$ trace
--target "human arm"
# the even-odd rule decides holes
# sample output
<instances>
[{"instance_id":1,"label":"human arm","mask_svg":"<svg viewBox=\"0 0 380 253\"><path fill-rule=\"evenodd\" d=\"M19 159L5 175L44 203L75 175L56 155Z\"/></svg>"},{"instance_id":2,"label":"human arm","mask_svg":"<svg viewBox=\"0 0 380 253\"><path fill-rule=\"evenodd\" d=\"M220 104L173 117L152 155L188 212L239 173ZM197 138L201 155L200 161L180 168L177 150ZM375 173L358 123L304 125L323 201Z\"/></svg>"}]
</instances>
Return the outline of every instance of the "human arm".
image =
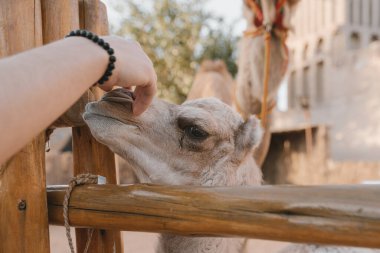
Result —
<instances>
[{"instance_id":1,"label":"human arm","mask_svg":"<svg viewBox=\"0 0 380 253\"><path fill-rule=\"evenodd\" d=\"M92 85L103 75L108 63L108 54L100 47L88 39L77 37L72 37L0 60L0 134L1 138L0 151L0 165L41 131L51 124L58 116L62 114ZM136 42L128 41L115 37L106 37L104 38L114 49L117 60L115 69L109 81L101 87L107 91L115 85L126 87L136 86L136 100L134 106L134 113L139 114L147 108L156 90L156 76L150 61Z\"/></svg>"}]
</instances>

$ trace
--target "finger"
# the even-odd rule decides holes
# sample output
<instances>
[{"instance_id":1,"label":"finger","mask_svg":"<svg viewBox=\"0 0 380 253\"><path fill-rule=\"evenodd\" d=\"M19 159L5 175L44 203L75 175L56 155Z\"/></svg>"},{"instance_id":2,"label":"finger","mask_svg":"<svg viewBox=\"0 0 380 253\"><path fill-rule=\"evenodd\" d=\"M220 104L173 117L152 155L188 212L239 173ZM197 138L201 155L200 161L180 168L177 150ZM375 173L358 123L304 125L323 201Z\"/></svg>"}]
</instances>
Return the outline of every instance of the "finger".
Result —
<instances>
[{"instance_id":1,"label":"finger","mask_svg":"<svg viewBox=\"0 0 380 253\"><path fill-rule=\"evenodd\" d=\"M101 85L98 85L96 86L107 92L112 90L113 87L110 85L105 84Z\"/></svg>"},{"instance_id":2,"label":"finger","mask_svg":"<svg viewBox=\"0 0 380 253\"><path fill-rule=\"evenodd\" d=\"M145 86L137 86L134 92L135 98L133 105L133 114L137 116L144 112L149 106L151 103L156 92L156 83L154 82L150 84Z\"/></svg>"}]
</instances>

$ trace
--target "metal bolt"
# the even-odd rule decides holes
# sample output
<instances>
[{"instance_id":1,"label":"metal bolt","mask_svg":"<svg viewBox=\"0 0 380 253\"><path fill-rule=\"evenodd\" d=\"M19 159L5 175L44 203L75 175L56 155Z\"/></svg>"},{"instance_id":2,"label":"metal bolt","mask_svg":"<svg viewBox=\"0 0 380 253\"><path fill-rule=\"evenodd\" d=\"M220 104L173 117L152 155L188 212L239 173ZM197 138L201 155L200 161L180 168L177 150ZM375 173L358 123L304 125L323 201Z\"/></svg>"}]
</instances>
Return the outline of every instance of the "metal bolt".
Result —
<instances>
[{"instance_id":1,"label":"metal bolt","mask_svg":"<svg viewBox=\"0 0 380 253\"><path fill-rule=\"evenodd\" d=\"M26 201L24 200L20 200L18 204L18 208L21 212L22 211L26 210Z\"/></svg>"}]
</instances>

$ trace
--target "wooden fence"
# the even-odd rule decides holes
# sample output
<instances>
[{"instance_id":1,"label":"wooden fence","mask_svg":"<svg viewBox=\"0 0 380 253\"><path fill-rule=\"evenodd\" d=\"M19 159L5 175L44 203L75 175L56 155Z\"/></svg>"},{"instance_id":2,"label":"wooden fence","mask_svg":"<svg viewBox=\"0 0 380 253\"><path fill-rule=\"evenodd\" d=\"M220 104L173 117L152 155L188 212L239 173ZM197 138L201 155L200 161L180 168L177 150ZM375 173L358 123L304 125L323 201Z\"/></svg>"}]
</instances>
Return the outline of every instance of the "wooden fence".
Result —
<instances>
[{"instance_id":1,"label":"wooden fence","mask_svg":"<svg viewBox=\"0 0 380 253\"><path fill-rule=\"evenodd\" d=\"M76 226L77 250L82 253L86 239L86 232L82 227L92 227L97 229L91 245L90 252L112 252L115 244L117 253L123 251L121 238L119 230L129 230L176 233L190 235L239 236L299 242L309 242L350 245L380 248L380 188L375 186L315 187L279 187L211 188L137 185L131 186L99 185L94 186L81 186L73 192L69 211L70 223ZM11 252L49 252L49 223L62 225L62 188L45 187L45 132L42 132L21 151L0 167L0 253ZM71 29L84 28L99 34L106 34L108 28L105 6L98 0L0 0L0 57L4 57L63 38ZM54 123L52 127L73 127L74 174L87 172L105 176L110 184L116 184L114 153L94 139L80 117L85 102L99 98L101 92L93 87L79 101Z\"/></svg>"},{"instance_id":2,"label":"wooden fence","mask_svg":"<svg viewBox=\"0 0 380 253\"><path fill-rule=\"evenodd\" d=\"M45 132L42 132L21 151L1 167L0 184L0 252L49 252L48 214L46 197L45 152ZM0 0L0 57L4 57L63 38L72 30L80 28L86 29L101 35L108 34L108 25L105 5L98 0ZM81 118L85 103L98 98L102 93L97 89L91 89L83 95L79 101L54 123L52 127L73 127L74 174L89 172L89 173L104 175L109 183L116 183L116 179L114 155L108 148L98 143L91 135ZM117 252L123 252L120 232L113 230L97 230L94 234L92 243L89 252L111 252L115 244ZM86 242L87 230L78 228L76 232L77 250L82 253ZM21 209L20 206L27 206Z\"/></svg>"},{"instance_id":3,"label":"wooden fence","mask_svg":"<svg viewBox=\"0 0 380 253\"><path fill-rule=\"evenodd\" d=\"M133 185L126 186L104 185L91 185L76 189L70 201L70 219L72 224L76 226L113 229L171 233L191 235L235 236L297 242L331 244L370 247L380 247L379 237L380 233L380 188L375 186L271 186L210 188L202 187L177 186ZM62 204L65 187L48 187L49 222L58 225L63 225L62 210Z\"/></svg>"}]
</instances>

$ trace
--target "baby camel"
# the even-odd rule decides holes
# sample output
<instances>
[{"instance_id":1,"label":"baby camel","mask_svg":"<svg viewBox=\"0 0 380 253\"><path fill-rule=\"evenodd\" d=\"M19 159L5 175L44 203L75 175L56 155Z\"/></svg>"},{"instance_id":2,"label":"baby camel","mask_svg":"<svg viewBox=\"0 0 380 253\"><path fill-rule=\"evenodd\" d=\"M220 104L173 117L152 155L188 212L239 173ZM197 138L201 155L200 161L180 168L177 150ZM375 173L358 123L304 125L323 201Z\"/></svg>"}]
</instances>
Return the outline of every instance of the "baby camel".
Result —
<instances>
[{"instance_id":1,"label":"baby camel","mask_svg":"<svg viewBox=\"0 0 380 253\"><path fill-rule=\"evenodd\" d=\"M230 186L257 185L261 184L261 173L252 156L252 151L260 141L262 133L259 121L253 116L244 122L241 116L228 106L217 99L213 98L193 100L180 105L175 105L156 99L144 114L135 118L131 112L132 94L124 89L118 89L105 94L101 100L87 105L84 118L95 138L109 147L116 153L126 159L134 170L140 182L173 185ZM192 253L197 252L220 253L234 253L241 252L242 244L244 239L234 238L192 237L162 234L159 243L157 251L161 253Z\"/></svg>"},{"instance_id":2,"label":"baby camel","mask_svg":"<svg viewBox=\"0 0 380 253\"><path fill-rule=\"evenodd\" d=\"M123 89L118 89L105 94L101 100L87 105L84 118L96 139L110 147L114 152L125 158L134 170L140 182L173 185L230 186L261 185L261 172L251 155L252 151L260 142L262 133L259 121L254 117L250 117L245 123L242 118L228 106L217 99L213 98L201 99L189 101L181 105L175 105L156 99L144 114L136 118L131 114L132 95L130 91ZM166 234L161 234L157 253L194 253L198 252L217 253L235 253L242 252L244 239L236 238L190 237ZM379 251L368 249L334 247L310 245L292 245L280 253L368 253Z\"/></svg>"}]
</instances>

